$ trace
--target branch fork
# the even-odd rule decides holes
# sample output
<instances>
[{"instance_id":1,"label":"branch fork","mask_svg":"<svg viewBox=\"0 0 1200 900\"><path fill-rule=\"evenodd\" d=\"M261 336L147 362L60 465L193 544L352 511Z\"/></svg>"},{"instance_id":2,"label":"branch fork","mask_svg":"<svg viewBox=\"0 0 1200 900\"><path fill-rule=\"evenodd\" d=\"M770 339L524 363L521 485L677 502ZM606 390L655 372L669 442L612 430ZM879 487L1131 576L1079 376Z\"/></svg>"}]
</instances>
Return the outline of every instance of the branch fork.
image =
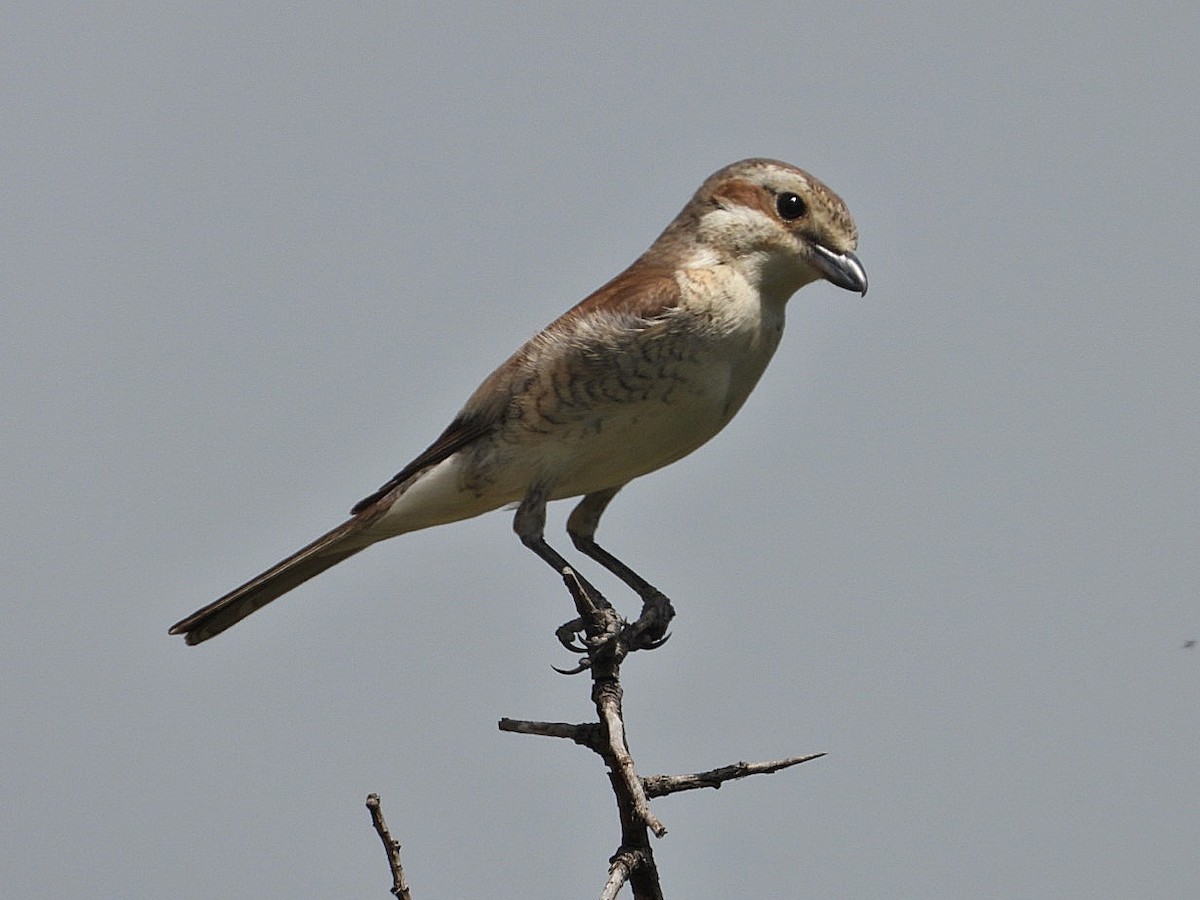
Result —
<instances>
[{"instance_id":1,"label":"branch fork","mask_svg":"<svg viewBox=\"0 0 1200 900\"><path fill-rule=\"evenodd\" d=\"M821 753L765 762L741 762L693 774L639 776L629 749L622 709L623 690L619 678L621 664L631 651L659 648L669 636L667 628L674 614L669 600L658 591L644 593L642 614L631 624L620 617L609 602L567 567L561 573L575 604L578 617L555 631L561 644L582 657L579 665L563 674L591 673L591 695L598 721L578 724L501 718L500 731L567 739L594 752L604 760L617 802L621 826L621 843L609 861L608 877L599 898L613 900L628 882L635 900L662 900L663 896L649 835L664 836L668 830L650 809L649 798L703 788L719 789L724 782L760 774L769 774L821 757ZM391 836L383 819L378 796L372 793L367 801L374 826L385 846L393 879L392 894L399 900L411 900L399 858L400 845Z\"/></svg>"}]
</instances>

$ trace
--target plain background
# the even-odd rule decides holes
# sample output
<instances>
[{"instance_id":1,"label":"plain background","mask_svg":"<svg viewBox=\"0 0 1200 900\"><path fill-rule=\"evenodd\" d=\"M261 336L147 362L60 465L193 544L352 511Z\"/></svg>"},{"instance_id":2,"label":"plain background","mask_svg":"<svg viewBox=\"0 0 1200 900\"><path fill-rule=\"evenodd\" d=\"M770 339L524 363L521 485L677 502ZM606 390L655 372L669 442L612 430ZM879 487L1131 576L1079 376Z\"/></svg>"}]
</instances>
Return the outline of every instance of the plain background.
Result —
<instances>
[{"instance_id":1,"label":"plain background","mask_svg":"<svg viewBox=\"0 0 1200 900\"><path fill-rule=\"evenodd\" d=\"M618 837L612 801L598 761L565 742L498 733L501 715L574 721L588 717L587 682L551 672L569 661L551 636L570 608L552 572L516 542L506 513L396 539L335 569L204 647L187 649L166 627L326 529L432 440L478 382L528 336L634 259L714 169L745 156L776 156L810 169L849 202L872 287L866 299L820 284L793 297L785 340L760 387L728 430L689 459L629 486L607 515L601 538L673 597L679 612L671 643L626 665L627 711L635 755L644 773L694 771L735 761L825 751L829 756L786 773L657 801L670 833L655 845L668 897L1183 898L1200 882L1200 667L1197 559L1200 537L1198 309L1200 10L1196 3L615 5L13 3L0 12L0 226L3 620L0 630L0 881L7 897L387 897L386 863L362 801L380 791L417 898L595 896ZM596 573L613 601L634 612L635 598ZM561 503L548 532L566 550Z\"/></svg>"}]
</instances>

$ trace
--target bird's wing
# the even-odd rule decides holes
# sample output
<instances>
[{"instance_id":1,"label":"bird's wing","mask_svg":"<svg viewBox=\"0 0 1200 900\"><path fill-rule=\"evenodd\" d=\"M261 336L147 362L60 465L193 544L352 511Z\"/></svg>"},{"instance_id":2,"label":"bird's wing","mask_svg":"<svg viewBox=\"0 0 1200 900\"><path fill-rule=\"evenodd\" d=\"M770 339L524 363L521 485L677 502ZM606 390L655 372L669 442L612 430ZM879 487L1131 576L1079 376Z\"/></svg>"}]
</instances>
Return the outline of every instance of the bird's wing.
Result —
<instances>
[{"instance_id":1,"label":"bird's wing","mask_svg":"<svg viewBox=\"0 0 1200 900\"><path fill-rule=\"evenodd\" d=\"M499 425L500 417L493 412L476 413L463 411L442 433L432 444L377 490L354 505L351 510L352 514L357 515L381 500L406 481L422 471L443 461L459 450L487 435Z\"/></svg>"},{"instance_id":2,"label":"bird's wing","mask_svg":"<svg viewBox=\"0 0 1200 900\"><path fill-rule=\"evenodd\" d=\"M521 392L513 384L528 377L529 368L548 364L545 358L547 347L553 347L551 355L589 356L586 340L582 346L563 336L578 333L577 320L587 316L596 306L612 306L611 315L650 324L678 304L679 289L671 273L650 271L633 266L586 298L525 344L480 385L454 420L431 445L380 488L354 505L351 512L357 515L382 500L403 483L498 429L508 414L510 397Z\"/></svg>"}]
</instances>

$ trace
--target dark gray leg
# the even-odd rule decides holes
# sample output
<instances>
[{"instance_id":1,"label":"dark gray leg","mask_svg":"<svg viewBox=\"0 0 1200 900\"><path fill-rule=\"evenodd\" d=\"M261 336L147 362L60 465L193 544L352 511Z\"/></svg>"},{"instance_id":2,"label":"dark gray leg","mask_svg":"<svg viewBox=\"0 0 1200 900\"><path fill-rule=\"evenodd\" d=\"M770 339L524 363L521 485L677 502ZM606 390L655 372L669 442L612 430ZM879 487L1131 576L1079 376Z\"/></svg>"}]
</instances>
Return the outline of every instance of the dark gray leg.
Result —
<instances>
[{"instance_id":1,"label":"dark gray leg","mask_svg":"<svg viewBox=\"0 0 1200 900\"><path fill-rule=\"evenodd\" d=\"M567 531L577 549L606 568L634 590L645 601L661 595L659 591L621 561L598 545L594 538L600 518L607 506L619 491L621 486L586 495L569 516L567 524Z\"/></svg>"},{"instance_id":2,"label":"dark gray leg","mask_svg":"<svg viewBox=\"0 0 1200 900\"><path fill-rule=\"evenodd\" d=\"M593 608L612 610L607 600L557 552L545 542L544 533L548 487L544 485L534 485L521 503L514 518L514 530L524 545L533 551L559 573L565 579L572 579ZM585 634L587 625L582 617L562 624L555 632L561 644L570 651L584 655L584 661L574 670L561 670L566 674L579 673L590 665L588 647L576 640ZM614 621L620 621L613 614Z\"/></svg>"},{"instance_id":3,"label":"dark gray leg","mask_svg":"<svg viewBox=\"0 0 1200 900\"><path fill-rule=\"evenodd\" d=\"M643 601L643 611L637 622L633 623L628 639L631 649L652 649L662 644L669 636L666 629L675 613L667 597L617 558L596 543L594 537L602 514L621 486L587 494L568 517L567 531L577 549L609 570L637 593Z\"/></svg>"},{"instance_id":4,"label":"dark gray leg","mask_svg":"<svg viewBox=\"0 0 1200 900\"><path fill-rule=\"evenodd\" d=\"M548 485L535 485L526 496L518 508L513 523L514 530L524 545L530 549L562 575L569 568L587 592L604 603L602 595L568 564L566 559L548 545L544 538Z\"/></svg>"}]
</instances>

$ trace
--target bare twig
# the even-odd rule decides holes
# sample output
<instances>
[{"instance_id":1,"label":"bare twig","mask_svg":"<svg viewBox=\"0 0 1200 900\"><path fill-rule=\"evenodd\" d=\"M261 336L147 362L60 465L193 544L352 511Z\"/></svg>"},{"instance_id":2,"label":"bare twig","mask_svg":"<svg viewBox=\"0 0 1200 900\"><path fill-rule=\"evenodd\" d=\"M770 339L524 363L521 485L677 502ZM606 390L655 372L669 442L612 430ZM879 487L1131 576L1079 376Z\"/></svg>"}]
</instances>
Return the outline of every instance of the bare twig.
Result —
<instances>
[{"instance_id":1,"label":"bare twig","mask_svg":"<svg viewBox=\"0 0 1200 900\"><path fill-rule=\"evenodd\" d=\"M595 723L572 724L565 723L532 721L501 718L498 724L499 730L506 732L564 738L572 740L579 745L587 747L599 753L601 748L599 726Z\"/></svg>"},{"instance_id":2,"label":"bare twig","mask_svg":"<svg viewBox=\"0 0 1200 900\"><path fill-rule=\"evenodd\" d=\"M634 873L647 866L648 862L645 852L636 850L621 850L610 859L609 877L600 896L600 900L614 900L623 885L628 881Z\"/></svg>"},{"instance_id":3,"label":"bare twig","mask_svg":"<svg viewBox=\"0 0 1200 900\"><path fill-rule=\"evenodd\" d=\"M805 756L791 757L782 760L752 763L741 762L695 774L670 776L666 775L647 776L642 779L646 795L650 797L664 796L673 793L703 788L719 789L724 782L759 774L769 774L822 757L824 752Z\"/></svg>"},{"instance_id":4,"label":"bare twig","mask_svg":"<svg viewBox=\"0 0 1200 900\"><path fill-rule=\"evenodd\" d=\"M593 681L592 698L600 719L600 734L604 747L600 752L608 765L613 776L619 804L626 801L635 819L660 837L666 834L667 829L650 810L642 782L636 772L626 739L621 705L623 693L619 678L620 665L630 649L625 639L631 630L605 599L593 597L572 569L566 568L562 574L585 628L585 642L589 650L589 666Z\"/></svg>"},{"instance_id":5,"label":"bare twig","mask_svg":"<svg viewBox=\"0 0 1200 900\"><path fill-rule=\"evenodd\" d=\"M621 705L622 689L614 669L611 679L603 678L603 666L593 665L594 686L593 697L601 717L602 732L607 738L607 751L605 757L614 775L619 778L637 819L652 831L658 838L668 833L664 824L651 812L643 783L636 771L626 740Z\"/></svg>"},{"instance_id":6,"label":"bare twig","mask_svg":"<svg viewBox=\"0 0 1200 900\"><path fill-rule=\"evenodd\" d=\"M366 805L369 811L374 828L384 845L393 879L393 884L390 892L399 900L412 900L402 867L400 856L401 844L392 837L384 819L378 794L372 793L367 796Z\"/></svg>"},{"instance_id":7,"label":"bare twig","mask_svg":"<svg viewBox=\"0 0 1200 900\"><path fill-rule=\"evenodd\" d=\"M725 781L774 772L823 756L818 754L766 762L736 764L689 775L639 777L628 746L622 707L623 690L619 677L621 664L631 651L661 647L668 636L667 628L674 614L668 599L660 595L646 597L639 620L627 624L607 601L567 568L561 573L575 604L578 617L559 628L556 633L563 646L583 656L579 665L565 674L590 672L592 680L591 696L599 722L579 724L501 718L499 725L501 731L569 739L594 751L604 760L617 803L621 826L621 844L612 859L600 900L614 900L624 885L629 884L634 900L663 900L649 833L662 837L667 829L650 809L649 798L705 787L719 788Z\"/></svg>"}]
</instances>

